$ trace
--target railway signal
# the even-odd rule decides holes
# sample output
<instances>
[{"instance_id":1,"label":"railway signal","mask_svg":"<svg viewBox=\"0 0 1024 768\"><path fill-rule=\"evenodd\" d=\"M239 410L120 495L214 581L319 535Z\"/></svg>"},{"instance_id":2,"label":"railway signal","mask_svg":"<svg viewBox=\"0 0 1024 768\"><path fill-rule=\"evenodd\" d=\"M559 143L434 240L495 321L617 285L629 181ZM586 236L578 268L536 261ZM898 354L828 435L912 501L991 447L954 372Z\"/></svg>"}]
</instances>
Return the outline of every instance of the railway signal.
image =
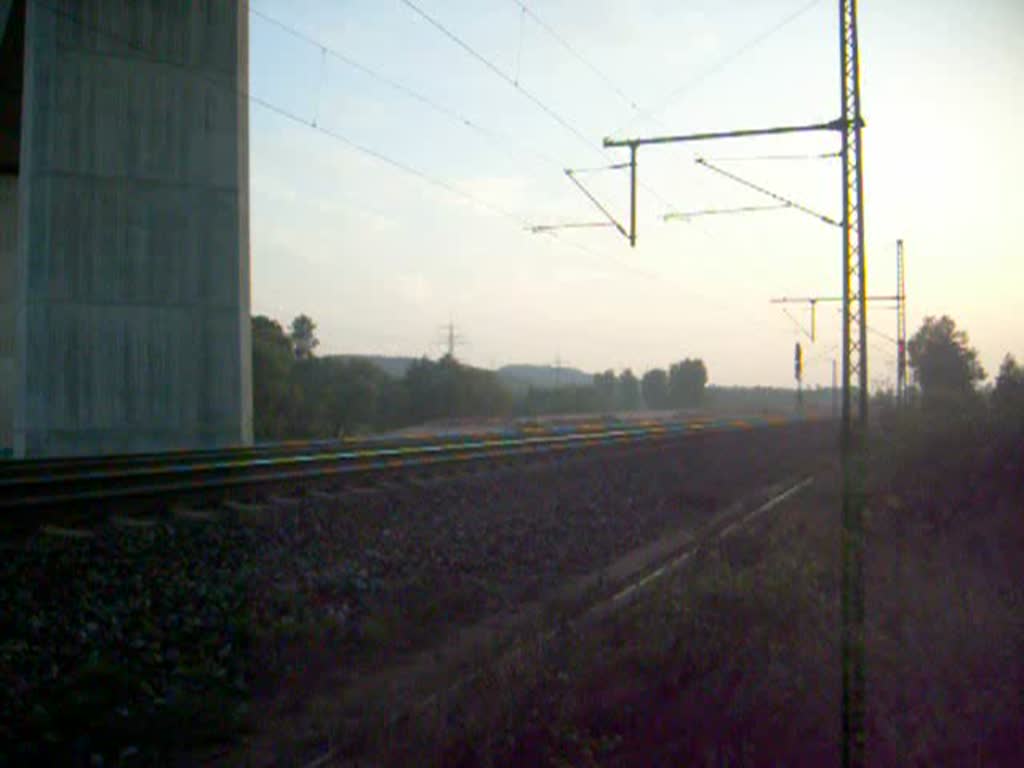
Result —
<instances>
[{"instance_id":1,"label":"railway signal","mask_svg":"<svg viewBox=\"0 0 1024 768\"><path fill-rule=\"evenodd\" d=\"M802 404L802 385L803 363L803 356L801 344L796 341L794 353L794 374L797 384L797 401L798 409Z\"/></svg>"}]
</instances>

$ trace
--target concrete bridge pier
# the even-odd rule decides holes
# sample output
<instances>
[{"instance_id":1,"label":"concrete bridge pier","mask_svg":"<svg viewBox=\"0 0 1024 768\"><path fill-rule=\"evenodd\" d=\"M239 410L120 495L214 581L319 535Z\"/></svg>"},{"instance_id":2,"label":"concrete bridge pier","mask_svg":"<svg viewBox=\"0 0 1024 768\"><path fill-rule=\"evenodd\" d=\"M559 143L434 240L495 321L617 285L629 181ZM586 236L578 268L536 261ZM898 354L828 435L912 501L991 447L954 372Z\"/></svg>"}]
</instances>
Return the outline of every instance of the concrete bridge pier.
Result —
<instances>
[{"instance_id":1,"label":"concrete bridge pier","mask_svg":"<svg viewBox=\"0 0 1024 768\"><path fill-rule=\"evenodd\" d=\"M246 5L240 0L131 0L0 0L0 445L18 457L82 455L242 445L252 440L248 190L248 31Z\"/></svg>"}]
</instances>

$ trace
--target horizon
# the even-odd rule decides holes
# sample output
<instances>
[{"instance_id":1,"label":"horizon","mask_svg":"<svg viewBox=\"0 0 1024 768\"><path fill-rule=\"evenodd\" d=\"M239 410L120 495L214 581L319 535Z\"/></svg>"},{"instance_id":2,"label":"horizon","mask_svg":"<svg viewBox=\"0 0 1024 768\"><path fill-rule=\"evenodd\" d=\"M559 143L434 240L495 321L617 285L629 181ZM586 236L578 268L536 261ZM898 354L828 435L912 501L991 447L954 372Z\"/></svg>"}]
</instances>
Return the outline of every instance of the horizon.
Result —
<instances>
[{"instance_id":1,"label":"horizon","mask_svg":"<svg viewBox=\"0 0 1024 768\"><path fill-rule=\"evenodd\" d=\"M626 160L628 152L600 149L600 139L832 120L839 105L835 7L822 0L676 7L651 0L627 7L552 1L524 15L516 0L475 3L287 3L265 0L251 6L252 312L286 318L305 312L318 323L326 352L420 356L435 350L439 326L452 319L469 342L460 355L477 366L504 360L570 361L583 369L646 369L686 355L702 357L717 379L737 383L792 384L792 343L805 343L806 383L829 384L839 338L839 314L819 307L817 344L800 335L808 313L796 305L788 317L768 300L782 295L835 295L839 287L841 246L836 231L793 210L694 218L689 223L660 221L663 213L763 204L769 200L694 166L695 154L718 158L733 172L828 215L838 214L838 165L832 160L738 161L727 158L827 154L838 149L833 135L731 140L677 148L645 148L639 153L639 236L635 251L611 228L531 234L524 226L593 221L602 217L561 171ZM1024 355L1024 323L1013 310L1024 275L1024 235L1012 222L1024 196L1015 180L1024 170L1024 152L1016 138L1024 127L1024 105L1015 95L1024 60L1013 33L1024 25L1024 6L1006 0L978 8L918 0L895 7L866 6L861 13L868 294L893 293L896 239L906 241L909 332L927 316L949 315L968 333L991 380L1005 354ZM895 312L869 305L869 380L873 388L895 383ZM620 221L629 210L626 177L614 171L586 176L589 187ZM495 66L491 69L415 11L417 7Z\"/></svg>"}]
</instances>

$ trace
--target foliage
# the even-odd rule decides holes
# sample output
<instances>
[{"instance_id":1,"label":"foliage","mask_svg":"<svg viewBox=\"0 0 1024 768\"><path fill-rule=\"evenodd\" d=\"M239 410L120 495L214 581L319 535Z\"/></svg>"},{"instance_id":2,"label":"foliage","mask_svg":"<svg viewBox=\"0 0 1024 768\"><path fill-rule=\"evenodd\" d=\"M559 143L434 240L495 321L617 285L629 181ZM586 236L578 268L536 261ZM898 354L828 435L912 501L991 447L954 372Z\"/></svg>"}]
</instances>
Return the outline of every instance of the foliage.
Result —
<instances>
[{"instance_id":1,"label":"foliage","mask_svg":"<svg viewBox=\"0 0 1024 768\"><path fill-rule=\"evenodd\" d=\"M623 410L634 410L640 407L640 385L638 380L630 369L625 369L620 375L618 381L618 406Z\"/></svg>"},{"instance_id":2,"label":"foliage","mask_svg":"<svg viewBox=\"0 0 1024 768\"><path fill-rule=\"evenodd\" d=\"M256 437L261 440L328 439L412 425L438 419L489 418L518 414L528 416L593 413L640 408L642 401L652 408L688 407L700 404L708 376L703 361L687 359L671 367L671 376L661 369L646 373L641 383L629 368L617 376L612 369L595 375L591 384L550 388L530 387L513 393L496 373L463 364L450 355L433 362L425 357L411 362L400 379L386 373L370 359L337 356L315 357L315 322L305 314L294 318L287 334L278 322L263 316L252 317L254 423Z\"/></svg>"},{"instance_id":3,"label":"foliage","mask_svg":"<svg viewBox=\"0 0 1024 768\"><path fill-rule=\"evenodd\" d=\"M957 329L954 321L946 315L938 318L926 317L921 327L908 342L909 364L913 371L920 388L924 407L931 409L954 408L966 401L970 400L975 393L975 385L984 379L986 374L979 362L976 350L970 347L966 332Z\"/></svg>"},{"instance_id":4,"label":"foliage","mask_svg":"<svg viewBox=\"0 0 1024 768\"><path fill-rule=\"evenodd\" d=\"M670 405L667 373L661 369L654 369L645 373L641 382L641 389L644 401L650 409L666 409Z\"/></svg>"},{"instance_id":5,"label":"foliage","mask_svg":"<svg viewBox=\"0 0 1024 768\"><path fill-rule=\"evenodd\" d=\"M668 391L669 401L672 406L678 408L696 407L701 403L708 378L706 367L702 360L688 358L680 362L673 364L670 368L668 376Z\"/></svg>"},{"instance_id":6,"label":"foliage","mask_svg":"<svg viewBox=\"0 0 1024 768\"><path fill-rule=\"evenodd\" d=\"M795 401L795 391L791 388L769 387L737 387L707 386L705 396L705 406L711 409L727 412L733 412L750 410L790 411ZM812 408L826 412L831 411L833 394L831 387L805 388L803 394L804 408Z\"/></svg>"},{"instance_id":7,"label":"foliage","mask_svg":"<svg viewBox=\"0 0 1024 768\"><path fill-rule=\"evenodd\" d=\"M315 334L316 324L306 314L301 314L292 321L290 336L295 356L299 360L311 359L314 354L313 350L320 344Z\"/></svg>"},{"instance_id":8,"label":"foliage","mask_svg":"<svg viewBox=\"0 0 1024 768\"><path fill-rule=\"evenodd\" d=\"M435 418L456 418L498 416L509 412L511 408L511 398L494 373L461 364L451 356L446 356L436 363L424 358L414 363L408 370L401 383L404 394L404 405L403 422L416 423Z\"/></svg>"},{"instance_id":9,"label":"foliage","mask_svg":"<svg viewBox=\"0 0 1024 768\"><path fill-rule=\"evenodd\" d=\"M600 410L597 392L594 386L565 386L557 388L548 388L530 387L517 409L521 414L531 416L558 414L592 413Z\"/></svg>"},{"instance_id":10,"label":"foliage","mask_svg":"<svg viewBox=\"0 0 1024 768\"><path fill-rule=\"evenodd\" d=\"M992 402L993 410L997 418L1009 425L1024 425L1024 371L1012 355L1007 354L1002 362L992 395Z\"/></svg>"},{"instance_id":11,"label":"foliage","mask_svg":"<svg viewBox=\"0 0 1024 768\"><path fill-rule=\"evenodd\" d=\"M293 360L291 341L277 322L263 316L257 316L252 318L252 365L254 421L256 438L262 440L278 438L288 433L288 411L291 400L289 381Z\"/></svg>"},{"instance_id":12,"label":"foliage","mask_svg":"<svg viewBox=\"0 0 1024 768\"><path fill-rule=\"evenodd\" d=\"M388 391L394 384L388 376L368 361L331 358L310 358L296 361L290 373L290 388L294 398L290 424L290 435L314 438L365 432L375 429L382 423L382 404L388 400Z\"/></svg>"},{"instance_id":13,"label":"foliage","mask_svg":"<svg viewBox=\"0 0 1024 768\"><path fill-rule=\"evenodd\" d=\"M614 371L609 369L602 373L594 375L593 383L599 408L605 411L613 409L616 403L616 377Z\"/></svg>"}]
</instances>

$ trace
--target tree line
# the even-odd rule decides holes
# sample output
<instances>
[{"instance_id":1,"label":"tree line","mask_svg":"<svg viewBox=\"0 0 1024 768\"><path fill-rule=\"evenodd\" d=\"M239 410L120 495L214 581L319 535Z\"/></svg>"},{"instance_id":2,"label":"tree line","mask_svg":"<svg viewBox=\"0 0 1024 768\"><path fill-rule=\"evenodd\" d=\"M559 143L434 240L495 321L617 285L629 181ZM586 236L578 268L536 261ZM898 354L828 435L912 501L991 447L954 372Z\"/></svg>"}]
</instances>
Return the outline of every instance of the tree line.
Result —
<instances>
[{"instance_id":1,"label":"tree line","mask_svg":"<svg viewBox=\"0 0 1024 768\"><path fill-rule=\"evenodd\" d=\"M641 409L683 409L699 407L708 400L708 372L703 360L688 357L663 369L650 370L638 378L629 368L617 374L611 369L595 375L591 384L550 388L531 386L523 392L513 393L494 372L468 366L447 355L436 361L423 358L412 363L401 378L392 377L368 360L317 355L316 325L307 315L299 315L287 330L269 317L257 316L252 319L254 421L257 439L326 438L393 429L440 419L595 413ZM983 387L986 375L966 334L948 316L928 317L907 344L907 359L915 381L909 392L912 407L932 417L979 418L989 416L1000 422L1024 428L1024 370L1012 355L1007 354L993 383ZM714 399L755 407L765 404L756 387L714 392ZM891 393L883 392L874 397L882 418L888 418L896 407Z\"/></svg>"},{"instance_id":2,"label":"tree line","mask_svg":"<svg viewBox=\"0 0 1024 768\"><path fill-rule=\"evenodd\" d=\"M629 368L616 375L612 369L595 375L592 384L551 388L532 387L515 396L494 372L466 365L447 355L436 361L423 358L412 363L402 378L394 379L368 360L317 355L316 325L307 315L298 315L287 330L271 318L256 315L252 320L254 429L257 439L325 438L392 429L438 419L577 414L648 408L656 409L697 407L701 404L709 377L703 360L687 358L664 369L650 370L640 379Z\"/></svg>"},{"instance_id":3,"label":"tree line","mask_svg":"<svg viewBox=\"0 0 1024 768\"><path fill-rule=\"evenodd\" d=\"M994 382L985 387L986 373L979 360L977 350L971 346L966 331L958 329L953 318L945 315L938 317L926 317L918 331L907 341L907 363L913 374L914 384L909 391L911 407L933 419L940 420L960 419L975 420L991 418L1001 425L1024 429L1024 370L1012 354L1006 353ZM877 398L884 414L892 410L892 393L883 393Z\"/></svg>"}]
</instances>

